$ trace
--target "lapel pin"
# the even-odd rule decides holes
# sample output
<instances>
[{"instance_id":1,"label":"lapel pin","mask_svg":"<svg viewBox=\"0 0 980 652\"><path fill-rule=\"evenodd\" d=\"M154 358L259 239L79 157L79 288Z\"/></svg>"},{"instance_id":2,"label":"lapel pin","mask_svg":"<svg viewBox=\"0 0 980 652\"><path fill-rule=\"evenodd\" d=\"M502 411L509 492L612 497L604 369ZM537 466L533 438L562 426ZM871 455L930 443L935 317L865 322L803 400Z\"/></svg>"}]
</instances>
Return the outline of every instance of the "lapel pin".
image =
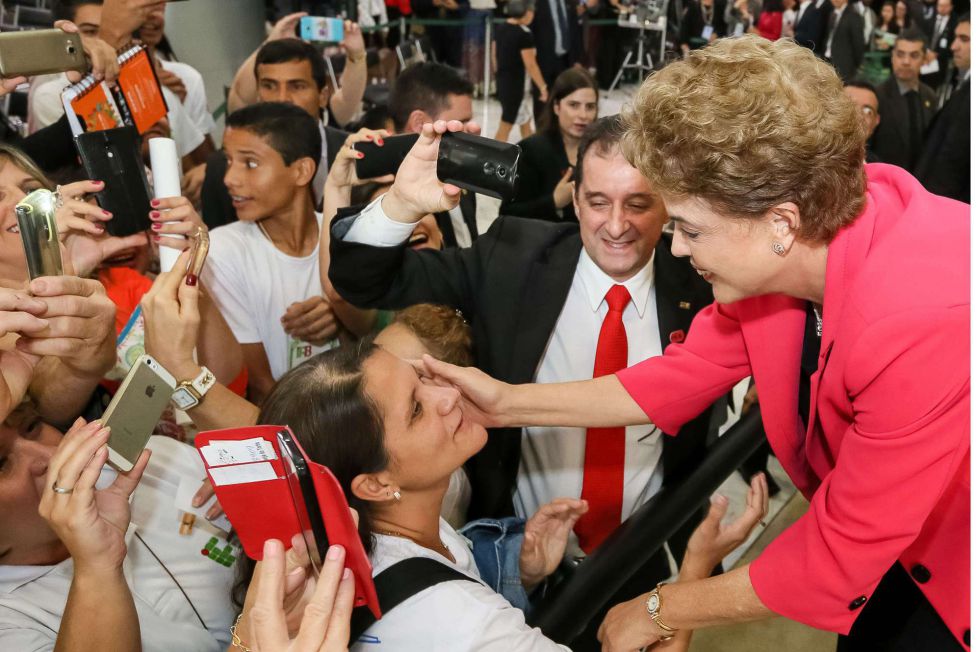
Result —
<instances>
[{"instance_id":1,"label":"lapel pin","mask_svg":"<svg viewBox=\"0 0 980 652\"><path fill-rule=\"evenodd\" d=\"M678 306L682 309L689 309L692 307L691 306L690 302L684 301L680 301Z\"/></svg>"},{"instance_id":2,"label":"lapel pin","mask_svg":"<svg viewBox=\"0 0 980 652\"><path fill-rule=\"evenodd\" d=\"M685 332L682 330L674 330L669 335L669 339L671 343L680 343L684 341L685 337Z\"/></svg>"}]
</instances>

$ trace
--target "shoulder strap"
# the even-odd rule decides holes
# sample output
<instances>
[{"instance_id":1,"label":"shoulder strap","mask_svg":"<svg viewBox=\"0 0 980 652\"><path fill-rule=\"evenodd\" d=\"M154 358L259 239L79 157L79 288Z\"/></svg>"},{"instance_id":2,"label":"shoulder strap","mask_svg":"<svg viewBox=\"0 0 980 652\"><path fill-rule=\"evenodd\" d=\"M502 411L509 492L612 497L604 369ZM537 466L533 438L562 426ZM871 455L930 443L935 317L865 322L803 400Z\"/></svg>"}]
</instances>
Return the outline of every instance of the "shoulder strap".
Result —
<instances>
[{"instance_id":1,"label":"shoulder strap","mask_svg":"<svg viewBox=\"0 0 980 652\"><path fill-rule=\"evenodd\" d=\"M425 557L413 557L396 563L373 578L382 615L386 613L414 595L428 588L447 581L462 580L477 582L475 579L439 561ZM360 637L377 620L366 606L355 609L351 621L350 645L355 644Z\"/></svg>"}]
</instances>

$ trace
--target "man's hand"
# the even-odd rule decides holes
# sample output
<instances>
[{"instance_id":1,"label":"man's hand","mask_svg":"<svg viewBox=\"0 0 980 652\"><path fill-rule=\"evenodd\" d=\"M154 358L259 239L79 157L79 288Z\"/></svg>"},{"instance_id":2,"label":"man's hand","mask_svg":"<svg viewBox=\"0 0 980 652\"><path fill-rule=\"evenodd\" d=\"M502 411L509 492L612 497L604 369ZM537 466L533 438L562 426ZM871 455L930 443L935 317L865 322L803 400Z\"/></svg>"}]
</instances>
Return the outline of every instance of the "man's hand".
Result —
<instances>
[{"instance_id":1,"label":"man's hand","mask_svg":"<svg viewBox=\"0 0 980 652\"><path fill-rule=\"evenodd\" d=\"M200 204L201 198L201 193L206 173L206 164L201 164L194 167L183 175L181 182L181 192L183 196L189 199L192 204L196 206Z\"/></svg>"},{"instance_id":2,"label":"man's hand","mask_svg":"<svg viewBox=\"0 0 980 652\"><path fill-rule=\"evenodd\" d=\"M357 59L362 57L366 52L366 48L362 32L358 23L348 20L344 21L344 36L341 43L348 57L352 59Z\"/></svg>"},{"instance_id":3,"label":"man's hand","mask_svg":"<svg viewBox=\"0 0 980 652\"><path fill-rule=\"evenodd\" d=\"M115 49L110 45L100 38L81 35L82 46L91 66L91 71L94 77L100 81L104 80L110 84L116 80L119 70L119 66ZM60 20L54 23L54 27L68 33L78 33L78 28L72 21ZM67 75L70 82L75 83L81 80L82 74L76 71L69 71Z\"/></svg>"},{"instance_id":4,"label":"man's hand","mask_svg":"<svg viewBox=\"0 0 980 652\"><path fill-rule=\"evenodd\" d=\"M111 46L118 49L132 39L132 35L147 19L150 13L165 6L165 0L104 0L99 36Z\"/></svg>"},{"instance_id":5,"label":"man's hand","mask_svg":"<svg viewBox=\"0 0 980 652\"><path fill-rule=\"evenodd\" d=\"M417 141L399 168L393 185L382 201L382 210L392 220L407 223L417 222L427 214L448 211L459 203L461 189L456 186L439 181L436 174L439 146L443 133L465 131L477 135L481 129L474 121L464 125L459 121L441 121L426 123Z\"/></svg>"},{"instance_id":6,"label":"man's hand","mask_svg":"<svg viewBox=\"0 0 980 652\"><path fill-rule=\"evenodd\" d=\"M322 296L314 296L300 302L296 302L290 305L281 320L284 331L292 337L317 346L321 346L337 336L338 327L336 318L328 300Z\"/></svg>"},{"instance_id":7,"label":"man's hand","mask_svg":"<svg viewBox=\"0 0 980 652\"><path fill-rule=\"evenodd\" d=\"M557 568L566 550L569 534L579 518L588 511L588 503L583 500L567 498L558 498L544 505L527 521L520 553L519 565L522 585L529 592Z\"/></svg>"},{"instance_id":8,"label":"man's hand","mask_svg":"<svg viewBox=\"0 0 980 652\"><path fill-rule=\"evenodd\" d=\"M267 41L279 40L289 38L297 38L297 27L301 19L307 16L308 12L297 12L285 16L277 21L268 34Z\"/></svg>"},{"instance_id":9,"label":"man's hand","mask_svg":"<svg viewBox=\"0 0 980 652\"><path fill-rule=\"evenodd\" d=\"M47 321L47 327L23 335L16 343L17 350L33 355L57 357L66 368L83 376L101 377L115 362L115 305L106 295L104 288L98 281L71 276L34 278L29 287L35 299L43 303L45 308L34 315Z\"/></svg>"},{"instance_id":10,"label":"man's hand","mask_svg":"<svg viewBox=\"0 0 980 652\"><path fill-rule=\"evenodd\" d=\"M572 202L573 196L573 191L574 187L571 178L574 169L570 167L565 172L553 191L553 198L556 208L563 209Z\"/></svg>"}]
</instances>

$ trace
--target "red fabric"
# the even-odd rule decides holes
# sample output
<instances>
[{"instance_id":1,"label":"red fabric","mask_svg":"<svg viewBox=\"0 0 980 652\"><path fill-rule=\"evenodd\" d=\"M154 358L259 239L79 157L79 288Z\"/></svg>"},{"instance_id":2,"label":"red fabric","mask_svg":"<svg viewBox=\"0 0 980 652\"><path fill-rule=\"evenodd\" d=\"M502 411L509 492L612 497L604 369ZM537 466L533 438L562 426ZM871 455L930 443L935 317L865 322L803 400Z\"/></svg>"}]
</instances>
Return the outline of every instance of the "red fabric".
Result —
<instances>
[{"instance_id":1,"label":"red fabric","mask_svg":"<svg viewBox=\"0 0 980 652\"><path fill-rule=\"evenodd\" d=\"M770 11L761 13L756 25L759 35L769 40L774 41L780 38L782 31L782 26L783 12Z\"/></svg>"},{"instance_id":2,"label":"red fabric","mask_svg":"<svg viewBox=\"0 0 980 652\"><path fill-rule=\"evenodd\" d=\"M886 570L898 559L906 570L921 563L932 577L918 586L961 643L970 621L969 374L969 206L928 193L910 174L894 166L867 165L867 206L857 221L839 233L829 247L823 311L823 333L818 368L811 380L811 420L803 425L798 414L799 373L806 304L784 296L770 295L706 308L695 319L684 343L669 346L663 354L618 373L620 381L654 423L671 434L749 372L755 377L767 437L785 470L811 503L809 511L767 547L749 569L753 587L764 604L777 613L821 629L847 633L862 609L849 607L860 596L870 597Z\"/></svg>"},{"instance_id":3,"label":"red fabric","mask_svg":"<svg viewBox=\"0 0 980 652\"><path fill-rule=\"evenodd\" d=\"M116 306L116 335L120 334L145 293L152 287L152 281L133 269L120 267L112 267L99 270L99 280L105 288L107 295Z\"/></svg>"},{"instance_id":4,"label":"red fabric","mask_svg":"<svg viewBox=\"0 0 980 652\"><path fill-rule=\"evenodd\" d=\"M575 528L581 549L588 554L603 541L621 522L625 458L625 427L587 428L582 498L588 501L589 511L579 519ZM628 341L622 318L625 307L629 304L630 294L624 285L612 285L605 298L608 309L600 330L594 366L594 377L601 377L624 369L628 363Z\"/></svg>"}]
</instances>

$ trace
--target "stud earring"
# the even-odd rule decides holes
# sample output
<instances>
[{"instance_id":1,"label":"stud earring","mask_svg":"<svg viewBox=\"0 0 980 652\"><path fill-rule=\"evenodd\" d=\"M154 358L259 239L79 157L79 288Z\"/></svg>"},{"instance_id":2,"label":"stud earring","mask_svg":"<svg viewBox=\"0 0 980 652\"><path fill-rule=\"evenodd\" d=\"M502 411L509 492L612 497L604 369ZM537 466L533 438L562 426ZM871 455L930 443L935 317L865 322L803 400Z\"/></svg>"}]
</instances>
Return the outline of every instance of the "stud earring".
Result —
<instances>
[{"instance_id":1,"label":"stud earring","mask_svg":"<svg viewBox=\"0 0 980 652\"><path fill-rule=\"evenodd\" d=\"M396 501L400 501L401 499L401 495L400 491L395 491L393 495L393 496Z\"/></svg>"},{"instance_id":2,"label":"stud earring","mask_svg":"<svg viewBox=\"0 0 980 652\"><path fill-rule=\"evenodd\" d=\"M772 242L772 250L776 255L783 256L786 252L785 247L781 243L777 242Z\"/></svg>"}]
</instances>

